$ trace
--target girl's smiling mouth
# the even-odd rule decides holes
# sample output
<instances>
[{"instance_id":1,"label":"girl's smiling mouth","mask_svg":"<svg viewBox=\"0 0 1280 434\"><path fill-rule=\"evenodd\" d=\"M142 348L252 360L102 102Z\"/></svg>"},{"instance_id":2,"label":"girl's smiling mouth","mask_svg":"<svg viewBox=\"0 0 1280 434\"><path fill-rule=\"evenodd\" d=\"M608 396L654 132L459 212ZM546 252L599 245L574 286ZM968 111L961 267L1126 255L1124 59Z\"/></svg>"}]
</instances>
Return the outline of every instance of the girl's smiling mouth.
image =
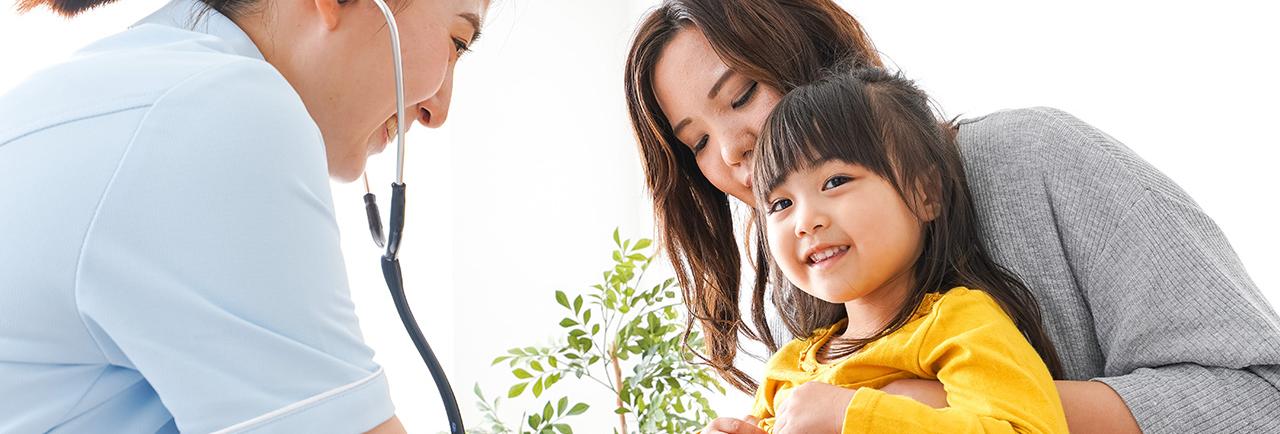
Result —
<instances>
[{"instance_id":1,"label":"girl's smiling mouth","mask_svg":"<svg viewBox=\"0 0 1280 434\"><path fill-rule=\"evenodd\" d=\"M827 245L819 245L809 249L803 259L805 264L811 268L822 269L828 268L844 256L849 249L849 245L837 245L833 246Z\"/></svg>"}]
</instances>

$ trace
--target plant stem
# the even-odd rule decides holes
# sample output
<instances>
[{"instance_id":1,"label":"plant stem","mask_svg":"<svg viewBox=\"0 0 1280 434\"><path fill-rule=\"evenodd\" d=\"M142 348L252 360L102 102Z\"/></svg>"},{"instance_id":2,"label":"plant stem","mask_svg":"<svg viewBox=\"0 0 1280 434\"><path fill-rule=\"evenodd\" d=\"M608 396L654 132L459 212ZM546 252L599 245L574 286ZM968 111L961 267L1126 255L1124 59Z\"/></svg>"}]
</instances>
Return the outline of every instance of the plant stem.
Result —
<instances>
[{"instance_id":1,"label":"plant stem","mask_svg":"<svg viewBox=\"0 0 1280 434\"><path fill-rule=\"evenodd\" d=\"M617 396L617 408L623 408L622 391L622 379L619 361L616 355L616 345L610 353L610 357L614 375L618 385ZM629 432L626 425L626 417L624 413L620 413L618 416L622 434L628 434Z\"/></svg>"}]
</instances>

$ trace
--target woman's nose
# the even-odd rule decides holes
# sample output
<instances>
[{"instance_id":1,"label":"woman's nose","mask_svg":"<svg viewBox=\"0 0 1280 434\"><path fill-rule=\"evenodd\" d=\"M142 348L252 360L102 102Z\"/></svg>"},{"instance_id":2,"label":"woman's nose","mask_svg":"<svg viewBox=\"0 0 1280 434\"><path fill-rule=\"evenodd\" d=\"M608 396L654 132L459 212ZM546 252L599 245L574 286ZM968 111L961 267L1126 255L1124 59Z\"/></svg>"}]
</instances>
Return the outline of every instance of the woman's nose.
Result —
<instances>
[{"instance_id":1,"label":"woman's nose","mask_svg":"<svg viewBox=\"0 0 1280 434\"><path fill-rule=\"evenodd\" d=\"M451 64L446 73L446 75L437 92L431 97L424 101L420 105L419 122L425 126L431 128L438 128L446 121L451 101L451 97L453 81L453 73L454 69Z\"/></svg>"},{"instance_id":2,"label":"woman's nose","mask_svg":"<svg viewBox=\"0 0 1280 434\"><path fill-rule=\"evenodd\" d=\"M750 169L755 142L754 134L746 133L740 133L738 134L728 134L723 136L727 138L725 145L721 149L722 157L725 163L730 167L738 168L740 166L744 166L749 172Z\"/></svg>"}]
</instances>

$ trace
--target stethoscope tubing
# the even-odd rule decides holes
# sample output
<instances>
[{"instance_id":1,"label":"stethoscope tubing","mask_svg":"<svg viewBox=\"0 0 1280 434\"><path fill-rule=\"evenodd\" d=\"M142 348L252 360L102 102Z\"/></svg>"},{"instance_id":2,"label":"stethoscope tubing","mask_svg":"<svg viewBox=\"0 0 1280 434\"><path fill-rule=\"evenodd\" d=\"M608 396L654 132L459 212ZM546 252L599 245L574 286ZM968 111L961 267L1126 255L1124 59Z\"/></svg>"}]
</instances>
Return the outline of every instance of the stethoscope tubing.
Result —
<instances>
[{"instance_id":1,"label":"stethoscope tubing","mask_svg":"<svg viewBox=\"0 0 1280 434\"><path fill-rule=\"evenodd\" d=\"M403 174L405 153L404 136L406 122L403 81L403 70L398 30L394 16L384 0L373 0L384 16L390 32L395 76L397 112L397 163L396 180L392 184L391 212L388 235L384 242L380 216L377 209L376 199L371 192L366 193L364 199L371 232L377 245L386 249L381 259L383 274L401 321L427 367L436 385L449 421L451 434L465 434L465 429L455 395L444 371L422 332L410 308L404 292L403 278L398 258L398 253L404 225L405 199L405 185L403 181ZM366 176L366 191L368 185Z\"/></svg>"}]
</instances>

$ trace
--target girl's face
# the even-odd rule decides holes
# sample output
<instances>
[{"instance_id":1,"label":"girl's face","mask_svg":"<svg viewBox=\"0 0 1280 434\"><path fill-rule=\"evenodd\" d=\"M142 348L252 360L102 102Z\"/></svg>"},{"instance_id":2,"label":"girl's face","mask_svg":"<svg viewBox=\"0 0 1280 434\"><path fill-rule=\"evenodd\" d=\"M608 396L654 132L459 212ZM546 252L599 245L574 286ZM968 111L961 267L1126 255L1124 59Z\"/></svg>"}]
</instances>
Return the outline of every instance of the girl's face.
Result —
<instances>
[{"instance_id":1,"label":"girl's face","mask_svg":"<svg viewBox=\"0 0 1280 434\"><path fill-rule=\"evenodd\" d=\"M695 154L697 164L702 173L716 188L749 204L755 204L751 189L752 159L755 143L766 118L782 96L778 91L733 71L718 57L701 31L691 26L678 32L663 50L655 67L653 86L661 109L673 128L677 138Z\"/></svg>"},{"instance_id":2,"label":"girl's face","mask_svg":"<svg viewBox=\"0 0 1280 434\"><path fill-rule=\"evenodd\" d=\"M304 30L312 33L302 36L290 62L292 74L285 73L298 89L320 129L325 142L330 174L337 179L350 182L362 174L368 156L381 152L395 136L397 127L394 68L389 30L381 12L371 0L348 0L340 4L335 0L281 0L282 4L299 1L316 11L310 22L316 24ZM404 73L406 132L414 120L433 128L445 123L450 105L454 66L459 58L478 36L488 0L387 0L397 20Z\"/></svg>"},{"instance_id":3,"label":"girl's face","mask_svg":"<svg viewBox=\"0 0 1280 434\"><path fill-rule=\"evenodd\" d=\"M924 222L912 210L889 181L859 165L832 160L806 170L795 171L769 195L766 203L759 205L765 211L768 248L782 272L797 287L824 301L841 304L871 296L894 296L911 284L913 264L922 252Z\"/></svg>"}]
</instances>

